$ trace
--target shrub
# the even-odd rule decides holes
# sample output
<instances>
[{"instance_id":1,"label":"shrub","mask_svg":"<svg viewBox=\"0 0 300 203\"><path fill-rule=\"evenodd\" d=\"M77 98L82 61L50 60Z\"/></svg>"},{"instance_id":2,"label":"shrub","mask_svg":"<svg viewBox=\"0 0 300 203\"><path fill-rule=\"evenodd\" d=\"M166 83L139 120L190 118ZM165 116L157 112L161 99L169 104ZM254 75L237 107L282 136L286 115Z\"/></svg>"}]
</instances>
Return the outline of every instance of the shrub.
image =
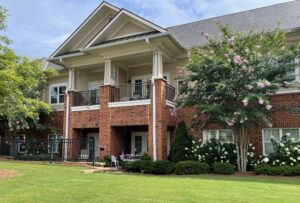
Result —
<instances>
[{"instance_id":1,"label":"shrub","mask_svg":"<svg viewBox=\"0 0 300 203\"><path fill-rule=\"evenodd\" d=\"M140 163L140 168L141 172L146 173L152 173L153 169L153 163L155 163L151 160L141 160Z\"/></svg>"},{"instance_id":2,"label":"shrub","mask_svg":"<svg viewBox=\"0 0 300 203\"><path fill-rule=\"evenodd\" d=\"M144 154L140 156L140 160L151 160L151 157L146 153L144 153Z\"/></svg>"},{"instance_id":3,"label":"shrub","mask_svg":"<svg viewBox=\"0 0 300 203\"><path fill-rule=\"evenodd\" d=\"M171 161L177 162L181 161L188 160L189 156L189 155L185 149L191 147L191 143L192 139L191 138L188 134L185 123L183 121L179 123L176 129L176 135L174 143L173 143L171 148L169 157Z\"/></svg>"},{"instance_id":4,"label":"shrub","mask_svg":"<svg viewBox=\"0 0 300 203\"><path fill-rule=\"evenodd\" d=\"M218 174L222 174L226 175L233 174L234 172L234 166L232 164L228 163L227 163L217 162L219 163L215 163L212 165L213 171L214 173Z\"/></svg>"},{"instance_id":5,"label":"shrub","mask_svg":"<svg viewBox=\"0 0 300 203\"><path fill-rule=\"evenodd\" d=\"M286 166L284 165L294 166L298 164L300 164L300 142L295 142L292 138L288 137L291 135L287 134L289 135L284 135L280 141L276 141L272 136L271 139L274 150L274 152L270 154L262 160L262 162L273 166Z\"/></svg>"},{"instance_id":6,"label":"shrub","mask_svg":"<svg viewBox=\"0 0 300 203\"><path fill-rule=\"evenodd\" d=\"M210 167L207 163L203 163L196 161L180 161L182 162L178 162L175 166L175 172L177 175L190 174L197 174L208 173L210 171Z\"/></svg>"},{"instance_id":7,"label":"shrub","mask_svg":"<svg viewBox=\"0 0 300 203\"><path fill-rule=\"evenodd\" d=\"M255 170L256 175L257 174L270 175L274 176L278 175L287 176L300 176L300 165L294 166L272 166L264 164L261 165L259 165Z\"/></svg>"},{"instance_id":8,"label":"shrub","mask_svg":"<svg viewBox=\"0 0 300 203\"><path fill-rule=\"evenodd\" d=\"M104 155L104 160L103 160L105 163L105 167L107 167L111 166L111 156L107 155L105 157Z\"/></svg>"},{"instance_id":9,"label":"shrub","mask_svg":"<svg viewBox=\"0 0 300 203\"><path fill-rule=\"evenodd\" d=\"M153 162L152 173L155 174L159 175L160 174L169 174L173 173L174 169L174 164L172 162L168 161L160 160L161 161L157 161Z\"/></svg>"},{"instance_id":10,"label":"shrub","mask_svg":"<svg viewBox=\"0 0 300 203\"><path fill-rule=\"evenodd\" d=\"M123 164L123 169L124 167L125 171L130 172L139 172L141 171L140 166L141 168L141 161L124 161Z\"/></svg>"}]
</instances>

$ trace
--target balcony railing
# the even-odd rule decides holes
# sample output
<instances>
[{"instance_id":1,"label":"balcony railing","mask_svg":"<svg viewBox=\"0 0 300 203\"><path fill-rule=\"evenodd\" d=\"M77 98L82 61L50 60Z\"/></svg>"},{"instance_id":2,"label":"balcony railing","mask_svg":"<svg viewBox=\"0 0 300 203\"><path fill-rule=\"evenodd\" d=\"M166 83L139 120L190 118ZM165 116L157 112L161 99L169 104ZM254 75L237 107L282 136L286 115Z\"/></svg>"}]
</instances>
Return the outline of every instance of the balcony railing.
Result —
<instances>
[{"instance_id":1,"label":"balcony railing","mask_svg":"<svg viewBox=\"0 0 300 203\"><path fill-rule=\"evenodd\" d=\"M74 106L83 106L92 105L96 105L100 103L99 100L99 91L97 90L90 90L86 91L74 92L73 105Z\"/></svg>"},{"instance_id":2,"label":"balcony railing","mask_svg":"<svg viewBox=\"0 0 300 203\"><path fill-rule=\"evenodd\" d=\"M117 86L119 87L112 87L111 90L110 98L110 102L132 101L141 100L150 99L150 83L148 82L144 83L130 84L121 85Z\"/></svg>"},{"instance_id":3,"label":"balcony railing","mask_svg":"<svg viewBox=\"0 0 300 203\"><path fill-rule=\"evenodd\" d=\"M175 88L172 86L168 84L166 86L166 100L173 102L175 97Z\"/></svg>"}]
</instances>

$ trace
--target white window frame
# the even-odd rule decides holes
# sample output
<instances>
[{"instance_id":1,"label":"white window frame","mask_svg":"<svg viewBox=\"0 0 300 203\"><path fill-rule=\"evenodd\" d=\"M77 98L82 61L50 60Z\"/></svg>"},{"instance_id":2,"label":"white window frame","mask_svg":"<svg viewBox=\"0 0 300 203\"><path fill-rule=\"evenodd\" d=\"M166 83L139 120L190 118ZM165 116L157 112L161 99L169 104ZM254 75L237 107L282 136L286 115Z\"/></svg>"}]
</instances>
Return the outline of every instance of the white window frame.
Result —
<instances>
[{"instance_id":1,"label":"white window frame","mask_svg":"<svg viewBox=\"0 0 300 203\"><path fill-rule=\"evenodd\" d=\"M141 136L142 138L142 150L141 154L146 153L148 153L148 132L144 132L146 131L142 132L132 132L131 135L131 153L134 154L135 152L135 137L137 136Z\"/></svg>"},{"instance_id":2,"label":"white window frame","mask_svg":"<svg viewBox=\"0 0 300 203\"><path fill-rule=\"evenodd\" d=\"M271 140L269 141L265 141L264 137L265 138L264 130L279 130L279 140L281 140L283 136L283 130L290 130L297 129L298 131L298 135L299 139L298 142L300 139L300 128L266 128L262 129L262 143L263 151L263 155L266 156L269 154L265 153L265 144L266 142L268 143L272 143Z\"/></svg>"},{"instance_id":3,"label":"white window frame","mask_svg":"<svg viewBox=\"0 0 300 203\"><path fill-rule=\"evenodd\" d=\"M216 129L212 130L203 130L203 142L204 144L207 140L208 142L208 133L212 131L216 131L216 139L219 140L220 140L220 131L231 131L232 133L233 138L232 142L228 141L220 141L223 143L234 143L234 135L232 130L230 129Z\"/></svg>"},{"instance_id":4,"label":"white window frame","mask_svg":"<svg viewBox=\"0 0 300 203\"><path fill-rule=\"evenodd\" d=\"M25 151L20 151L21 149L21 145L25 143L26 139L26 135L24 134L19 134L21 135L17 135L17 137L16 137L18 141L17 148L17 152L20 153L25 153ZM19 138L22 137L22 139Z\"/></svg>"},{"instance_id":5,"label":"white window frame","mask_svg":"<svg viewBox=\"0 0 300 203\"><path fill-rule=\"evenodd\" d=\"M50 136L55 136L55 140L58 141L56 140L62 139L63 136L58 134L49 134L48 137L48 153L51 153L50 138ZM59 153L58 149L59 147L59 143L57 142L56 141L54 145L54 149L53 153Z\"/></svg>"},{"instance_id":6,"label":"white window frame","mask_svg":"<svg viewBox=\"0 0 300 203\"><path fill-rule=\"evenodd\" d=\"M66 88L66 92L68 88L68 87L67 83L56 83L58 84L53 84L49 85L49 104L52 105L64 104L65 103L60 103L59 100L59 95L60 97L59 91L59 87L65 86ZM55 87L57 87L58 91L57 92L57 101L56 103L52 103L51 100L51 89Z\"/></svg>"}]
</instances>

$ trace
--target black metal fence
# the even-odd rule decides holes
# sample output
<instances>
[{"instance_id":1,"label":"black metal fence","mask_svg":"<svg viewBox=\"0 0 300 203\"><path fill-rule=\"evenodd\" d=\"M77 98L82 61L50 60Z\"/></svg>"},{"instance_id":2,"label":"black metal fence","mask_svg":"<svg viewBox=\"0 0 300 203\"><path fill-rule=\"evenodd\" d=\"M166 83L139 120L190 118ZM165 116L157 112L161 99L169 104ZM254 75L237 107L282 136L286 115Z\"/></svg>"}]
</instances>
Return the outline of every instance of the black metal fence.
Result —
<instances>
[{"instance_id":1,"label":"black metal fence","mask_svg":"<svg viewBox=\"0 0 300 203\"><path fill-rule=\"evenodd\" d=\"M175 88L172 86L168 84L166 86L166 100L173 102L175 97L176 92L175 94Z\"/></svg>"},{"instance_id":2,"label":"black metal fence","mask_svg":"<svg viewBox=\"0 0 300 203\"><path fill-rule=\"evenodd\" d=\"M88 90L86 91L74 92L73 105L74 106L81 106L92 105L96 105L100 103L99 95L99 91L97 90Z\"/></svg>"},{"instance_id":3,"label":"black metal fence","mask_svg":"<svg viewBox=\"0 0 300 203\"><path fill-rule=\"evenodd\" d=\"M90 162L95 163L96 152L95 147L95 140L91 138L89 139L57 139L35 140L22 140L16 139L11 141L10 144L9 155L13 158L17 160L22 160L45 161L57 161L80 162Z\"/></svg>"},{"instance_id":4,"label":"black metal fence","mask_svg":"<svg viewBox=\"0 0 300 203\"><path fill-rule=\"evenodd\" d=\"M126 84L111 88L110 101L110 102L129 101L139 100L150 99L150 85L149 81L144 83Z\"/></svg>"}]
</instances>

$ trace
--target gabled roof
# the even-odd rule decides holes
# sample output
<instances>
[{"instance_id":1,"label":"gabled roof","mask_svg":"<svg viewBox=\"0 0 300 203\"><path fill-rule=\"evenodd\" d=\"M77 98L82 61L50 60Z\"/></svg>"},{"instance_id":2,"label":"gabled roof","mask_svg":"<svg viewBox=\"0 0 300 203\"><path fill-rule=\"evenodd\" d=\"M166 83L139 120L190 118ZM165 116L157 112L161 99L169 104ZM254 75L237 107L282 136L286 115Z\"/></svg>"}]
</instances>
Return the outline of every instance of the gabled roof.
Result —
<instances>
[{"instance_id":1,"label":"gabled roof","mask_svg":"<svg viewBox=\"0 0 300 203\"><path fill-rule=\"evenodd\" d=\"M77 50L72 50L71 43L72 45L72 40L77 36L81 34L85 34L83 30L83 29L91 26L93 26L88 24L92 22L90 21L97 22L101 19L97 19L97 15L102 14L100 13L104 10L108 10L115 14L115 13L119 12L120 9L117 7L104 1L85 19L85 20L66 40L59 46L57 50L55 50L53 54L49 57L51 58L60 55L64 55L62 54L69 52L73 52ZM81 45L81 48L79 44L78 49L83 48L86 44L85 45L83 41L83 45ZM101 27L97 28L100 29L101 29Z\"/></svg>"},{"instance_id":2,"label":"gabled roof","mask_svg":"<svg viewBox=\"0 0 300 203\"><path fill-rule=\"evenodd\" d=\"M199 21L181 25L166 28L179 43L186 48L204 45L206 44L206 40L202 37L203 33L208 33L213 36L218 36L220 32L216 24L216 22L223 24L228 24L233 31L234 32L241 32L251 30L255 31L270 30L274 30L279 27L280 29L288 31L300 28L300 1L298 0L296 1L288 2L265 7L237 13L221 16Z\"/></svg>"},{"instance_id":3,"label":"gabled roof","mask_svg":"<svg viewBox=\"0 0 300 203\"><path fill-rule=\"evenodd\" d=\"M125 9L121 9L109 23L95 36L85 48L88 48L104 42L107 40L108 35L112 33L111 32L115 27L119 25L120 22L124 19L130 20L134 21L138 23L143 27L147 27L143 33L131 33L131 35L143 34L146 33L151 32L155 32L162 33L167 32L165 29L141 17ZM119 37L124 39L124 36ZM125 36L125 37L129 37L130 35L129 36Z\"/></svg>"}]
</instances>

